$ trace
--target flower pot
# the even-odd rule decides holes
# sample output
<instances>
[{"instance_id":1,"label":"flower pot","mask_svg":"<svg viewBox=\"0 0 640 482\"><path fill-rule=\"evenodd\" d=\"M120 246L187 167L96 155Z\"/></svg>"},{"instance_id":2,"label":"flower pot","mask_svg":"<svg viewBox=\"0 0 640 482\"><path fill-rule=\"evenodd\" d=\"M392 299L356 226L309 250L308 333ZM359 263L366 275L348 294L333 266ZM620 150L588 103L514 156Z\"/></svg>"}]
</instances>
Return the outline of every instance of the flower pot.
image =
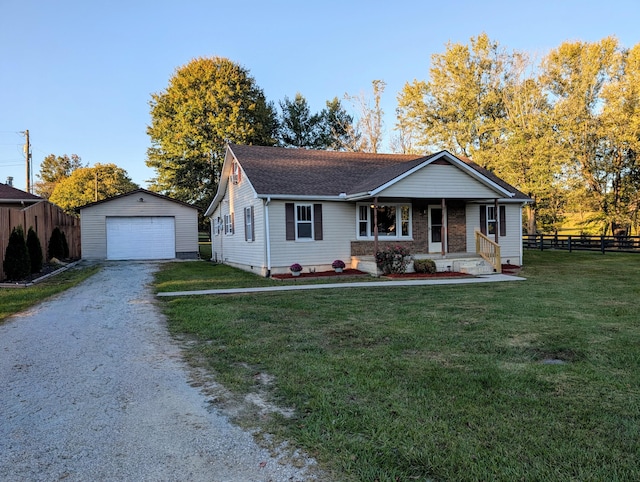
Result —
<instances>
[{"instance_id":1,"label":"flower pot","mask_svg":"<svg viewBox=\"0 0 640 482\"><path fill-rule=\"evenodd\" d=\"M340 273L343 272L343 268L334 268L334 269L336 273Z\"/></svg>"},{"instance_id":2,"label":"flower pot","mask_svg":"<svg viewBox=\"0 0 640 482\"><path fill-rule=\"evenodd\" d=\"M300 276L301 271L292 271L291 273L293 277L297 277Z\"/></svg>"}]
</instances>

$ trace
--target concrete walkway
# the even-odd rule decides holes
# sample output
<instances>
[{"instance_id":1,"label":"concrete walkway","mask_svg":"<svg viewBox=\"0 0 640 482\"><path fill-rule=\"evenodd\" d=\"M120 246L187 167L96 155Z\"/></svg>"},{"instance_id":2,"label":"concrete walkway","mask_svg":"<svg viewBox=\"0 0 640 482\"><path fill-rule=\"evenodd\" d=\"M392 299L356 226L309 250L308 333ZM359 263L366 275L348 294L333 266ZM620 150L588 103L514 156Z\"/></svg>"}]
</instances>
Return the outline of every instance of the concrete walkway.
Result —
<instances>
[{"instance_id":1,"label":"concrete walkway","mask_svg":"<svg viewBox=\"0 0 640 482\"><path fill-rule=\"evenodd\" d=\"M469 284L517 281L523 281L527 279L516 276L500 274L492 274L490 275L484 275L472 278L435 278L419 279L401 280L341 283L313 284L296 284L266 287L258 287L236 288L203 290L189 291L165 292L158 293L157 296L168 297L202 295L219 295L283 291L329 289L336 288L340 289L349 288L386 287L409 286L444 285Z\"/></svg>"}]
</instances>

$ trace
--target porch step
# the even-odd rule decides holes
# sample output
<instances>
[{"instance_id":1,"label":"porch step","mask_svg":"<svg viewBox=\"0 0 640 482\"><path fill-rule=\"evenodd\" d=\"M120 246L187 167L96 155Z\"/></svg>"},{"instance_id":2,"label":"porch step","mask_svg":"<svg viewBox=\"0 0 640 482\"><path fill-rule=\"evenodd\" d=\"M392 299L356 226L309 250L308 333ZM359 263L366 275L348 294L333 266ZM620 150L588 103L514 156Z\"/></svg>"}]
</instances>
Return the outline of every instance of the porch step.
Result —
<instances>
[{"instance_id":1,"label":"porch step","mask_svg":"<svg viewBox=\"0 0 640 482\"><path fill-rule=\"evenodd\" d=\"M452 266L452 271L455 271L472 275L479 275L492 274L494 273L494 269L492 265L480 257L479 259L473 259L457 260L453 261Z\"/></svg>"}]
</instances>

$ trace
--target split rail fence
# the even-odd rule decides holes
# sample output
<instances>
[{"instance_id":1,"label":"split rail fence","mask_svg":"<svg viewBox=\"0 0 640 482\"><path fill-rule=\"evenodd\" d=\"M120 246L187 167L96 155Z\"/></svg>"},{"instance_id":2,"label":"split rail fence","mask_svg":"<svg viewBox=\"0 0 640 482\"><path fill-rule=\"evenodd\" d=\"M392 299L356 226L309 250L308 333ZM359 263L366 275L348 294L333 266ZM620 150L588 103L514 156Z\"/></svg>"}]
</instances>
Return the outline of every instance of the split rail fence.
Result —
<instances>
[{"instance_id":1,"label":"split rail fence","mask_svg":"<svg viewBox=\"0 0 640 482\"><path fill-rule=\"evenodd\" d=\"M3 262L10 234L15 227L22 226L26 237L28 230L31 226L37 234L41 244L44 258L48 259L47 247L53 230L57 227L65 234L69 248L69 256L73 259L81 258L80 227L80 222L79 218L67 214L60 208L47 201L43 201L22 209L18 208L0 208L0 256ZM5 279L3 268L4 263L0 263L0 281Z\"/></svg>"},{"instance_id":2,"label":"split rail fence","mask_svg":"<svg viewBox=\"0 0 640 482\"><path fill-rule=\"evenodd\" d=\"M578 251L598 251L602 253L611 252L640 253L640 236L601 236L575 235L539 235L527 235L523 236L523 246L525 249L544 250L553 249L557 250Z\"/></svg>"}]
</instances>

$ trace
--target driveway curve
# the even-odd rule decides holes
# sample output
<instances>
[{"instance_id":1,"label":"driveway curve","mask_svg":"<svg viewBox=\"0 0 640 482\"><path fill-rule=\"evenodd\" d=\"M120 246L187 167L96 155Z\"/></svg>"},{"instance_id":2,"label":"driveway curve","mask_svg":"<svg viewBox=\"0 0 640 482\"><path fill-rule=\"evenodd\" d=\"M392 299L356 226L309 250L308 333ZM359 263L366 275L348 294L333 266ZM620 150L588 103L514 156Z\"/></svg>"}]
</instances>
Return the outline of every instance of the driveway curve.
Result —
<instances>
[{"instance_id":1,"label":"driveway curve","mask_svg":"<svg viewBox=\"0 0 640 482\"><path fill-rule=\"evenodd\" d=\"M180 349L168 334L164 318L155 305L149 285L159 265L152 263L112 263L76 287L0 324L0 480L23 481L55 480L76 481L206 481L210 482L291 481L315 480L313 460L292 464L286 450L278 454L257 445L252 435L230 423L226 417L211 407L203 393L189 384L189 369L182 360Z\"/></svg>"}]
</instances>

